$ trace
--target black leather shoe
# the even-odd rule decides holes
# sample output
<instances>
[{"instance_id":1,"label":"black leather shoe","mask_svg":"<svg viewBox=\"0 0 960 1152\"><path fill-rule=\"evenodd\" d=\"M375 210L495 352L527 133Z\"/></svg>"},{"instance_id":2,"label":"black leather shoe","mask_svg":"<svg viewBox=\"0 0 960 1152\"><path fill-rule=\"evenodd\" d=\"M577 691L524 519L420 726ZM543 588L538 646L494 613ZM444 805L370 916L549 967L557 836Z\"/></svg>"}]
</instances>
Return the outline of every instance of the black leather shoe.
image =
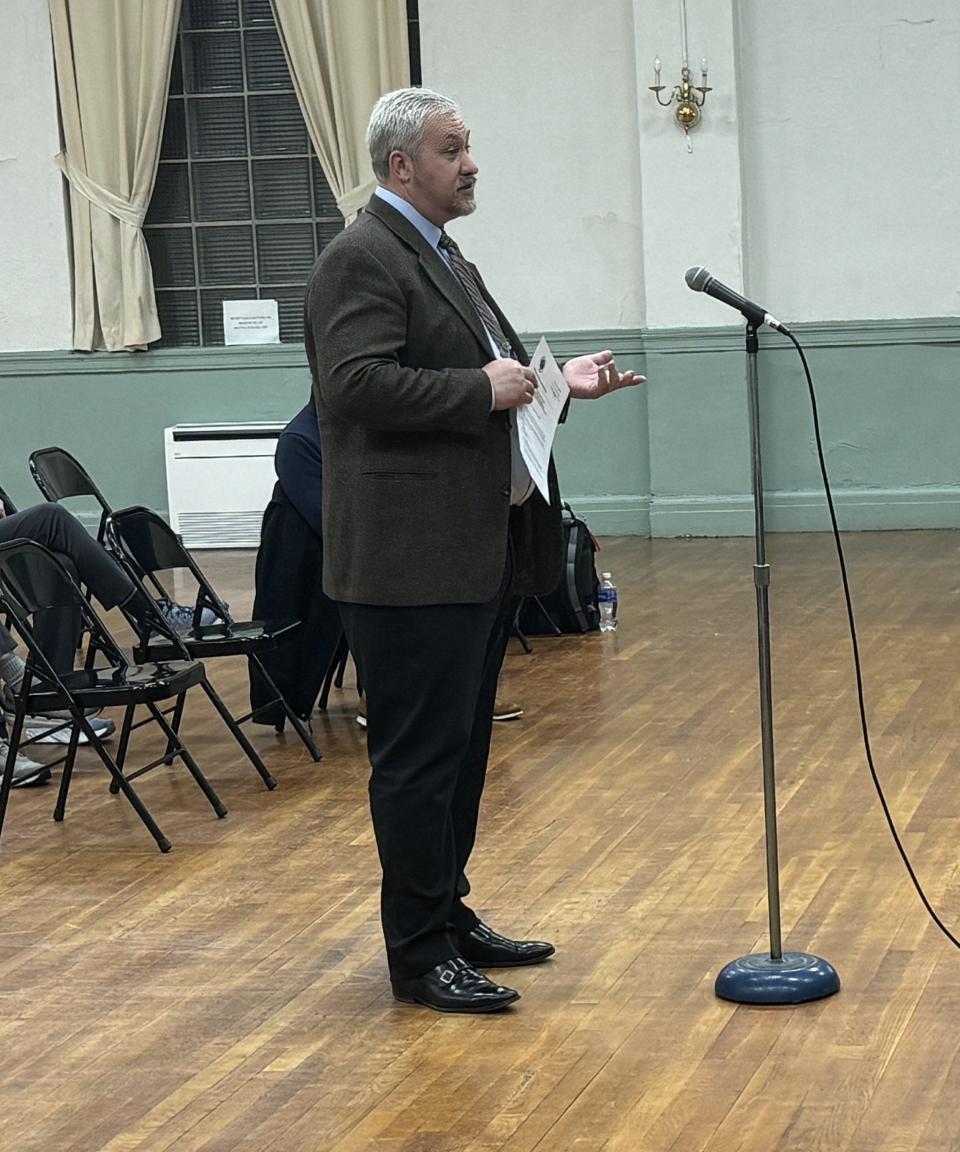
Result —
<instances>
[{"instance_id":1,"label":"black leather shoe","mask_svg":"<svg viewBox=\"0 0 960 1152\"><path fill-rule=\"evenodd\" d=\"M461 954L469 963L478 967L511 967L536 964L543 962L555 953L555 946L545 941L515 941L500 935L482 922L478 922L477 926L468 934L461 937L459 942Z\"/></svg>"},{"instance_id":2,"label":"black leather shoe","mask_svg":"<svg viewBox=\"0 0 960 1152\"><path fill-rule=\"evenodd\" d=\"M419 978L392 981L393 996L399 1001L418 1004L443 1012L458 1013L478 1013L498 1011L516 1002L521 997L517 991L495 984L476 971L463 959L455 957L440 964Z\"/></svg>"}]
</instances>

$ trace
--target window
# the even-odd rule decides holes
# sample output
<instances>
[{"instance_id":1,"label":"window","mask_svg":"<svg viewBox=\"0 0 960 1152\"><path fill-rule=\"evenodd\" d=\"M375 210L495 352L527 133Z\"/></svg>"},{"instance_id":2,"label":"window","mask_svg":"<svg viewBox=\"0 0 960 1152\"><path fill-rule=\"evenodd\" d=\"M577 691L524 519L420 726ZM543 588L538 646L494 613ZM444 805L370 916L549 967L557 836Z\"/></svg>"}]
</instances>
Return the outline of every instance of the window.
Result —
<instances>
[{"instance_id":1,"label":"window","mask_svg":"<svg viewBox=\"0 0 960 1152\"><path fill-rule=\"evenodd\" d=\"M303 290L315 257L345 224L311 146L268 0L184 0L156 184L144 228L152 264L163 346L223 345L222 300L266 298L278 300L281 341L303 341Z\"/></svg>"}]
</instances>

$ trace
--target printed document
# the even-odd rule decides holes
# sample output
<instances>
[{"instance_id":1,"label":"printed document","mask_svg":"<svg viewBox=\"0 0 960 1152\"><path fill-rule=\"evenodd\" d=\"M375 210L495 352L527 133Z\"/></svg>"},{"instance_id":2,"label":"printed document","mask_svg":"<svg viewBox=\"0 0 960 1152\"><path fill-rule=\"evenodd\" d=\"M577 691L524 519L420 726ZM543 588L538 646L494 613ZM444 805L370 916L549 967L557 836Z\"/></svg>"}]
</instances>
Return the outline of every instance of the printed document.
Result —
<instances>
[{"instance_id":1,"label":"printed document","mask_svg":"<svg viewBox=\"0 0 960 1152\"><path fill-rule=\"evenodd\" d=\"M545 338L541 337L530 364L537 377L538 385L533 401L516 409L518 436L522 455L532 478L545 500L549 503L548 468L552 446L558 422L569 394L569 388Z\"/></svg>"}]
</instances>

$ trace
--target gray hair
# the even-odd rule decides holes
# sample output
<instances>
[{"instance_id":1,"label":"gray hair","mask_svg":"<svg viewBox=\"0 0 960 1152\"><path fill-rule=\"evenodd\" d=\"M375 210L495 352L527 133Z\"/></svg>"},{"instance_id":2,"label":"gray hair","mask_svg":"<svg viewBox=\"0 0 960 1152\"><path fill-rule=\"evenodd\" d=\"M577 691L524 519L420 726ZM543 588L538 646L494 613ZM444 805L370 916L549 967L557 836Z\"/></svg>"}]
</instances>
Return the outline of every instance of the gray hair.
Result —
<instances>
[{"instance_id":1,"label":"gray hair","mask_svg":"<svg viewBox=\"0 0 960 1152\"><path fill-rule=\"evenodd\" d=\"M455 116L462 119L462 113L454 101L429 89L412 87L397 90L381 96L373 108L367 130L367 143L374 173L378 181L382 183L389 179L389 158L392 152L400 150L416 159L424 139L427 123L433 116Z\"/></svg>"}]
</instances>

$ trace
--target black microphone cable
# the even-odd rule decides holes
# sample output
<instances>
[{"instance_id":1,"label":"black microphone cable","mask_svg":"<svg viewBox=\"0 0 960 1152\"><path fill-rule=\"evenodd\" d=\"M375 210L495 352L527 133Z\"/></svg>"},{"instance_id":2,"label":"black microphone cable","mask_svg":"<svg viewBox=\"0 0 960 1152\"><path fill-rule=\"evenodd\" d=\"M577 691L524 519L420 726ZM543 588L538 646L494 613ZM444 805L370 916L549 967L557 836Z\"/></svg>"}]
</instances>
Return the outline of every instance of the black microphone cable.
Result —
<instances>
[{"instance_id":1,"label":"black microphone cable","mask_svg":"<svg viewBox=\"0 0 960 1152\"><path fill-rule=\"evenodd\" d=\"M846 563L832 494L827 471L821 435L818 409L812 377L803 349L794 335L782 327L780 331L790 339L799 354L806 378L810 398L817 451L839 564L853 652L861 727L867 763L886 822L907 872L921 901L935 924L951 943L960 950L960 939L945 925L928 898L903 845L884 793L874 762L866 713L860 653Z\"/></svg>"}]
</instances>

